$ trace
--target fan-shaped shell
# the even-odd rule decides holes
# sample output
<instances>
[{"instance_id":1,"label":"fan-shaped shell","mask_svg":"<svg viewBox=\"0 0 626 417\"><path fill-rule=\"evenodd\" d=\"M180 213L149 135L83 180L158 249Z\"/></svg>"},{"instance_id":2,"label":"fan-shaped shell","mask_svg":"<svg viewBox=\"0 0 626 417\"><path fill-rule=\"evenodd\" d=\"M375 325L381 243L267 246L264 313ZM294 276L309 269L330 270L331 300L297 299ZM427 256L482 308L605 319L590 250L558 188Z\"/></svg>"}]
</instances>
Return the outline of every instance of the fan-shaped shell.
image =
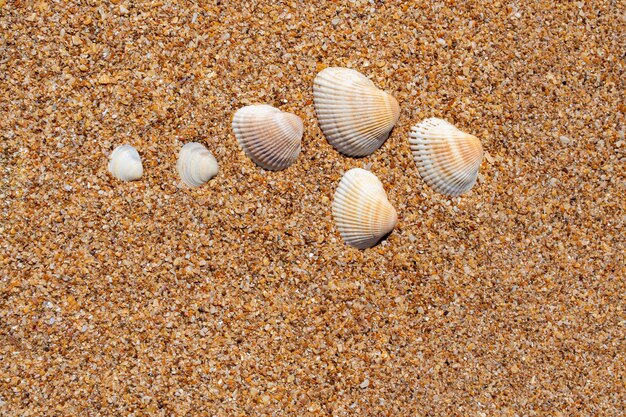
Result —
<instances>
[{"instance_id":1,"label":"fan-shaped shell","mask_svg":"<svg viewBox=\"0 0 626 417\"><path fill-rule=\"evenodd\" d=\"M116 178L123 181L132 181L141 178L143 171L142 162L139 154L135 148L127 144L124 144L114 149L109 158L108 169L111 174Z\"/></svg>"},{"instance_id":2,"label":"fan-shaped shell","mask_svg":"<svg viewBox=\"0 0 626 417\"><path fill-rule=\"evenodd\" d=\"M437 118L428 118L412 128L409 140L413 156L420 174L426 183L439 193L453 197L460 195L470 190L476 182L478 172L483 156L483 149L479 139L472 135L463 132L447 121Z\"/></svg>"},{"instance_id":3,"label":"fan-shaped shell","mask_svg":"<svg viewBox=\"0 0 626 417\"><path fill-rule=\"evenodd\" d=\"M176 166L179 175L182 181L187 185L191 187L197 187L202 185L208 181L216 175L218 171L218 164L215 158L209 150L203 144L192 142L184 145L180 151Z\"/></svg>"},{"instance_id":4,"label":"fan-shaped shell","mask_svg":"<svg viewBox=\"0 0 626 417\"><path fill-rule=\"evenodd\" d=\"M234 115L232 124L235 135L244 152L258 165L265 169L275 171L285 169L295 162L300 152L301 146L301 140L304 129L302 120L296 115L281 111L269 105L251 105L239 109Z\"/></svg>"},{"instance_id":5,"label":"fan-shaped shell","mask_svg":"<svg viewBox=\"0 0 626 417\"><path fill-rule=\"evenodd\" d=\"M387 195L382 184L374 174L364 169L354 168L344 174L334 195L332 206L332 213L337 227L343 239L350 245L360 249L372 247L381 239L392 231L397 223L397 212L387 199Z\"/></svg>"},{"instance_id":6,"label":"fan-shaped shell","mask_svg":"<svg viewBox=\"0 0 626 417\"><path fill-rule=\"evenodd\" d=\"M342 153L349 156L365 156L374 152L385 142L398 119L400 110L397 100L389 94L377 88L368 78L356 71L348 68L329 67L318 73L314 81L314 104L317 117L321 128L329 143Z\"/></svg>"}]
</instances>

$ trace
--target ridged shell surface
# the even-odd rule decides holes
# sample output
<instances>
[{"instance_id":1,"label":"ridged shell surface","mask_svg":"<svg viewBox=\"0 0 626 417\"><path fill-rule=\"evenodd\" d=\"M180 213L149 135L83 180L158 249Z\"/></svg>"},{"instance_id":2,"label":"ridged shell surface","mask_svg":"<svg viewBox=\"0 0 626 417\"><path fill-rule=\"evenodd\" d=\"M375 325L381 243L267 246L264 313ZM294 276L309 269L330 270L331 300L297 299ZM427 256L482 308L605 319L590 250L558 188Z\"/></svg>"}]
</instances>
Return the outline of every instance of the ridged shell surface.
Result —
<instances>
[{"instance_id":1,"label":"ridged shell surface","mask_svg":"<svg viewBox=\"0 0 626 417\"><path fill-rule=\"evenodd\" d=\"M413 156L420 174L426 183L439 193L453 197L458 196L470 190L476 182L478 172L483 156L483 149L479 139L472 135L463 132L447 121L437 118L429 118L412 127L409 140Z\"/></svg>"},{"instance_id":2,"label":"ridged shell surface","mask_svg":"<svg viewBox=\"0 0 626 417\"><path fill-rule=\"evenodd\" d=\"M287 168L296 161L301 149L301 141L304 129L302 120L296 115L281 111L269 105L251 105L239 109L234 115L232 125L236 137L244 152L258 165L265 169L275 171Z\"/></svg>"},{"instance_id":3,"label":"ridged shell surface","mask_svg":"<svg viewBox=\"0 0 626 417\"><path fill-rule=\"evenodd\" d=\"M346 172L342 178L334 195L332 206L332 214L340 234L347 244L360 249L368 248L375 245L386 235L392 231L397 223L397 212L387 199L387 195L380 180L372 172L359 168L355 168Z\"/></svg>"},{"instance_id":4,"label":"ridged shell surface","mask_svg":"<svg viewBox=\"0 0 626 417\"><path fill-rule=\"evenodd\" d=\"M123 181L133 181L141 178L143 171L142 161L139 154L135 148L129 145L123 144L114 149L109 158L108 169L111 174L116 178Z\"/></svg>"},{"instance_id":5,"label":"ridged shell surface","mask_svg":"<svg viewBox=\"0 0 626 417\"><path fill-rule=\"evenodd\" d=\"M212 154L203 144L192 142L184 145L180 151L176 167L181 180L190 187L197 187L202 185L215 176L218 172L218 164L215 158Z\"/></svg>"},{"instance_id":6,"label":"ridged shell surface","mask_svg":"<svg viewBox=\"0 0 626 417\"><path fill-rule=\"evenodd\" d=\"M374 152L385 142L398 119L400 110L397 100L389 94L377 88L372 81L357 71L352 69L335 67L329 67L318 73L314 81L314 104L317 117L321 128L329 143L342 153L349 156L365 156Z\"/></svg>"}]
</instances>

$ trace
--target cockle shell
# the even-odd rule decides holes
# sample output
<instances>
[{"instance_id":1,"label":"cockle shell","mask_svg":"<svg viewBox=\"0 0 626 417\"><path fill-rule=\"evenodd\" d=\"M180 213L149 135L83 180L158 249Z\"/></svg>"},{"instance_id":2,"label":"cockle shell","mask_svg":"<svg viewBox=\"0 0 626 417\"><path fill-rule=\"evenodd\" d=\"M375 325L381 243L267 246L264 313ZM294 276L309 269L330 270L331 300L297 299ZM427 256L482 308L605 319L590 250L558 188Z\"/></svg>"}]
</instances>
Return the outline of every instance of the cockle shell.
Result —
<instances>
[{"instance_id":1,"label":"cockle shell","mask_svg":"<svg viewBox=\"0 0 626 417\"><path fill-rule=\"evenodd\" d=\"M332 206L332 214L340 234L349 245L362 249L371 247L393 230L398 220L396 211L387 199L387 195L380 180L372 172L359 168L354 168L344 174L334 195Z\"/></svg>"},{"instance_id":2,"label":"cockle shell","mask_svg":"<svg viewBox=\"0 0 626 417\"><path fill-rule=\"evenodd\" d=\"M141 178L143 171L142 161L139 154L135 148L127 144L124 144L114 149L109 158L108 169L111 174L116 178L123 181L133 181Z\"/></svg>"},{"instance_id":3,"label":"cockle shell","mask_svg":"<svg viewBox=\"0 0 626 417\"><path fill-rule=\"evenodd\" d=\"M302 120L296 115L282 111L269 105L251 105L239 109L234 115L232 125L236 137L244 152L258 165L265 169L275 171L285 169L295 162L301 150L301 140L304 129Z\"/></svg>"},{"instance_id":4,"label":"cockle shell","mask_svg":"<svg viewBox=\"0 0 626 417\"><path fill-rule=\"evenodd\" d=\"M329 67L318 73L314 81L314 106L320 126L329 143L342 153L349 156L365 156L374 152L385 142L398 119L400 110L397 100L389 94L379 89L366 77L353 69L334 67Z\"/></svg>"},{"instance_id":5,"label":"cockle shell","mask_svg":"<svg viewBox=\"0 0 626 417\"><path fill-rule=\"evenodd\" d=\"M192 142L184 145L180 151L176 166L179 175L182 181L190 187L197 187L202 185L208 181L216 175L218 171L218 164L215 158L209 150L203 144Z\"/></svg>"},{"instance_id":6,"label":"cockle shell","mask_svg":"<svg viewBox=\"0 0 626 417\"><path fill-rule=\"evenodd\" d=\"M437 118L428 118L412 128L409 140L413 156L420 174L426 183L439 193L453 197L458 196L470 190L476 182L478 172L483 156L483 149L479 139L472 135L463 132L447 121Z\"/></svg>"}]
</instances>

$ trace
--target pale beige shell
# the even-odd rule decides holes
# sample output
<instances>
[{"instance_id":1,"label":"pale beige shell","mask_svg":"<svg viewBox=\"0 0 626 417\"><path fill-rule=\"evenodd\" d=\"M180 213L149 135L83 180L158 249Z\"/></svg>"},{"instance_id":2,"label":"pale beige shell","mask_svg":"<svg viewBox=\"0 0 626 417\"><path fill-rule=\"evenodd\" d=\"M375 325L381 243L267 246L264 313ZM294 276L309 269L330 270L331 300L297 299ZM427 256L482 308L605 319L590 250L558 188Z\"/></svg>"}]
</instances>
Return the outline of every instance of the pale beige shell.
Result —
<instances>
[{"instance_id":1,"label":"pale beige shell","mask_svg":"<svg viewBox=\"0 0 626 417\"><path fill-rule=\"evenodd\" d=\"M470 190L476 182L478 172L483 156L483 149L479 139L472 135L463 132L445 120L434 118L428 118L412 128L409 140L413 156L420 174L426 183L439 193L453 197L458 196Z\"/></svg>"},{"instance_id":2,"label":"pale beige shell","mask_svg":"<svg viewBox=\"0 0 626 417\"><path fill-rule=\"evenodd\" d=\"M400 110L397 100L389 94L379 89L366 77L353 69L334 67L329 67L319 72L314 80L314 106L320 126L329 143L342 153L349 156L365 156L374 152L385 142L398 119Z\"/></svg>"},{"instance_id":3,"label":"pale beige shell","mask_svg":"<svg viewBox=\"0 0 626 417\"><path fill-rule=\"evenodd\" d=\"M182 181L190 187L197 187L202 185L218 174L218 164L215 158L212 154L203 144L193 142L186 144L181 148L176 166L178 173Z\"/></svg>"},{"instance_id":4,"label":"pale beige shell","mask_svg":"<svg viewBox=\"0 0 626 417\"><path fill-rule=\"evenodd\" d=\"M135 148L127 144L116 147L109 157L108 169L111 174L116 178L123 181L133 181L139 179L143 174L143 168L141 159L139 154Z\"/></svg>"},{"instance_id":5,"label":"pale beige shell","mask_svg":"<svg viewBox=\"0 0 626 417\"><path fill-rule=\"evenodd\" d=\"M397 212L388 200L387 195L380 180L372 172L359 168L354 168L344 174L334 195L332 206L332 214L340 234L347 244L360 249L368 248L377 244L381 239L392 231L397 223Z\"/></svg>"},{"instance_id":6,"label":"pale beige shell","mask_svg":"<svg viewBox=\"0 0 626 417\"><path fill-rule=\"evenodd\" d=\"M268 105L251 105L239 109L234 115L232 125L236 137L244 152L258 165L265 169L275 171L285 169L294 163L297 159L301 149L301 140L304 130L303 121L297 116L280 110Z\"/></svg>"}]
</instances>

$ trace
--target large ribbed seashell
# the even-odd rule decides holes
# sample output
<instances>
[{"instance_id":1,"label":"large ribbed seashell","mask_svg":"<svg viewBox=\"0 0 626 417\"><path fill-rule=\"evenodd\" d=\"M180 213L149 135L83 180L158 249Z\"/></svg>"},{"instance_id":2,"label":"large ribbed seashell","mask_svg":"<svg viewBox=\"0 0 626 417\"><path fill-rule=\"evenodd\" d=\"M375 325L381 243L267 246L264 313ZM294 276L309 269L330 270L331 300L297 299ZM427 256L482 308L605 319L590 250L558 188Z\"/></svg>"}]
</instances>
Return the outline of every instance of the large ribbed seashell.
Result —
<instances>
[{"instance_id":1,"label":"large ribbed seashell","mask_svg":"<svg viewBox=\"0 0 626 417\"><path fill-rule=\"evenodd\" d=\"M139 179L143 173L143 168L140 156L136 149L130 145L124 144L114 149L109 158L108 169L111 174L116 178L123 181L131 181Z\"/></svg>"},{"instance_id":2,"label":"large ribbed seashell","mask_svg":"<svg viewBox=\"0 0 626 417\"><path fill-rule=\"evenodd\" d=\"M389 94L377 88L368 78L356 71L348 68L329 67L318 73L314 81L314 104L317 117L321 128L329 143L342 153L349 156L365 156L371 154L384 143L398 119L400 110L397 100Z\"/></svg>"},{"instance_id":3,"label":"large ribbed seashell","mask_svg":"<svg viewBox=\"0 0 626 417\"><path fill-rule=\"evenodd\" d=\"M439 193L453 197L458 196L470 190L476 182L478 172L483 156L483 149L479 139L472 135L463 132L445 120L434 118L428 118L412 128L409 140L412 152L420 174L426 183Z\"/></svg>"},{"instance_id":4,"label":"large ribbed seashell","mask_svg":"<svg viewBox=\"0 0 626 417\"><path fill-rule=\"evenodd\" d=\"M387 199L387 195L381 183L375 175L369 171L359 168L355 168L346 172L341 180L335 193L332 205L332 214L338 229L344 240L350 245L360 249L372 247L382 238L393 230L398 221L396 211Z\"/></svg>"},{"instance_id":5,"label":"large ribbed seashell","mask_svg":"<svg viewBox=\"0 0 626 417\"><path fill-rule=\"evenodd\" d=\"M215 158L209 150L203 144L192 142L184 145L180 151L176 166L177 170L182 181L190 187L197 187L202 185L208 181L216 175L218 171L218 164Z\"/></svg>"},{"instance_id":6,"label":"large ribbed seashell","mask_svg":"<svg viewBox=\"0 0 626 417\"><path fill-rule=\"evenodd\" d=\"M281 111L269 105L251 105L239 109L234 115L232 124L235 135L244 152L258 165L265 169L275 171L285 169L295 162L300 152L301 146L301 140L304 129L302 120L296 115Z\"/></svg>"}]
</instances>

